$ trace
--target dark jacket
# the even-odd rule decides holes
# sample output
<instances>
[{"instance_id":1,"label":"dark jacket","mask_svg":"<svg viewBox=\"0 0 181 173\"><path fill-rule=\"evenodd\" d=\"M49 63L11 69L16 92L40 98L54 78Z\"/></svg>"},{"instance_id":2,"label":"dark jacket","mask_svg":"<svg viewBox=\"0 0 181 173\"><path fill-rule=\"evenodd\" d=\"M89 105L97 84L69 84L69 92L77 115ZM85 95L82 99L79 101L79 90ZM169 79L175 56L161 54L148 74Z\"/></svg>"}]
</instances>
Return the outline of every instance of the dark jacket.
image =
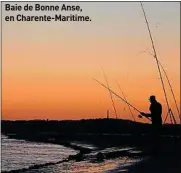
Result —
<instances>
[{"instance_id":1,"label":"dark jacket","mask_svg":"<svg viewBox=\"0 0 181 173\"><path fill-rule=\"evenodd\" d=\"M151 103L150 108L151 115L149 116L151 116L152 124L154 127L158 127L158 128L162 126L162 106L159 102L155 101L154 103Z\"/></svg>"}]
</instances>

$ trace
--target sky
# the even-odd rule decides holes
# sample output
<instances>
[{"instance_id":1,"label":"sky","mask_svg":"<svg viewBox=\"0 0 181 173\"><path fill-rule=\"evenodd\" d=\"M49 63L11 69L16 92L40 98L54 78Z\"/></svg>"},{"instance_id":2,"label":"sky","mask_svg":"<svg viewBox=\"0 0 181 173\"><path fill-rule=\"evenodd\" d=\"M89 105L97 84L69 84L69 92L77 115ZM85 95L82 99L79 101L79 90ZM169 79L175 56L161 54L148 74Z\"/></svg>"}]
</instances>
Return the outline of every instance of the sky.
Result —
<instances>
[{"instance_id":1,"label":"sky","mask_svg":"<svg viewBox=\"0 0 181 173\"><path fill-rule=\"evenodd\" d=\"M149 103L148 99L150 95L154 94L163 107L163 120L166 115L167 109L155 59L143 51L152 52L151 43L141 7L139 2L67 2L66 5L80 5L82 12L80 15L89 15L92 22L7 22L3 19L7 15L15 15L19 13L26 15L41 15L48 14L52 15L56 12L8 12L3 9L6 2L2 2L2 7L2 114L2 119L14 120L23 119L55 119L59 120L68 119L106 118L106 110L110 110L110 117L115 119L115 115L112 105L109 92L92 79L93 77L106 84L103 74L103 70L107 77L110 87L122 97L118 84L120 85L129 102L138 109L144 112L149 112ZM180 6L179 2L144 2L144 6L153 36L158 57L165 69L172 84L178 105L180 105ZM118 118L127 119L131 119L130 113L126 104L116 97L113 97L118 114ZM178 116L172 96L165 78L164 79L170 105L178 121ZM133 110L134 115L137 121L142 121L147 122L147 120L138 118L138 113ZM52 2L47 4L60 5L64 2ZM76 14L73 12L65 12L61 15ZM26 4L27 2L18 2L17 4Z\"/></svg>"}]
</instances>

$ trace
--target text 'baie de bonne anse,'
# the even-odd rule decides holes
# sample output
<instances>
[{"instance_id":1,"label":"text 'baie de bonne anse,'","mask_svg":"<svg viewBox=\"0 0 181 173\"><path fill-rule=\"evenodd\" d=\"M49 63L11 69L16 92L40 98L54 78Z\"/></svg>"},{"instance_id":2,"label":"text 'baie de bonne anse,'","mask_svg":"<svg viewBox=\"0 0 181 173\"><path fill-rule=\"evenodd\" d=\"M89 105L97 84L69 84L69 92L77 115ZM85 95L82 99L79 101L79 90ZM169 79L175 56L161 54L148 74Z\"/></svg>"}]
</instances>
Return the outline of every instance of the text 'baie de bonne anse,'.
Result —
<instances>
[{"instance_id":1,"label":"text 'baie de bonne anse,'","mask_svg":"<svg viewBox=\"0 0 181 173\"><path fill-rule=\"evenodd\" d=\"M16 13L16 16L5 16L5 21L66 21L91 21L90 17L88 16L81 15L75 14L71 14L65 15L58 13L51 15L44 14L42 15L29 15L31 14L26 15L21 13ZM75 12L82 12L82 9L77 5L71 5L73 6L63 4L61 7L57 5L56 6L52 5L44 5L36 4L33 6L24 6L24 11L34 11L46 12L51 11L58 12L62 11L62 12L66 11ZM19 12L23 10L23 7L19 5L13 6L9 4L6 4L5 6L5 10L8 11L14 11ZM27 7L27 10L26 9Z\"/></svg>"}]
</instances>

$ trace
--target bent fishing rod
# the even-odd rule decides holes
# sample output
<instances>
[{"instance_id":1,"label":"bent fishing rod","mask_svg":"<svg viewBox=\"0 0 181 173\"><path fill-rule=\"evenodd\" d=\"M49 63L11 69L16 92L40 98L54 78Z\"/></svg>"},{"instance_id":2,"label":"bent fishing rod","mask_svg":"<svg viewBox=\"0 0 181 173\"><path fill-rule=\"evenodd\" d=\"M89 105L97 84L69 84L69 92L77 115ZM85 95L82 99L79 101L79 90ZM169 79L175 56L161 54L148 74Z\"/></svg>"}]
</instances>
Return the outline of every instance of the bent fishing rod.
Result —
<instances>
[{"instance_id":1,"label":"bent fishing rod","mask_svg":"<svg viewBox=\"0 0 181 173\"><path fill-rule=\"evenodd\" d=\"M136 111L141 114L141 111L139 110L128 102L123 98L116 93L110 88L109 88L105 85L97 80L98 79L93 78L94 82L95 81L102 86L108 90L113 94L123 101L124 102L131 107ZM146 118L151 121L148 117L144 117Z\"/></svg>"},{"instance_id":2,"label":"bent fishing rod","mask_svg":"<svg viewBox=\"0 0 181 173\"><path fill-rule=\"evenodd\" d=\"M173 88L167 74L165 69L160 61L158 61L160 66L161 67L164 74L167 80L168 84L170 88L170 90L172 94L175 104L178 114L180 121L181 124L181 117L180 113L176 99L173 89ZM150 52L146 51L142 51L143 53L147 53L155 58L155 56Z\"/></svg>"},{"instance_id":3,"label":"bent fishing rod","mask_svg":"<svg viewBox=\"0 0 181 173\"><path fill-rule=\"evenodd\" d=\"M168 110L169 112L170 108L167 96L166 90L164 85L164 81L163 80L161 71L157 55L153 39L149 25L146 15L142 2L140 2L144 17L145 18L146 24L148 31L151 42L152 48L154 52L154 56L156 60L158 70L162 86L166 102ZM171 114L170 115L171 117Z\"/></svg>"}]
</instances>

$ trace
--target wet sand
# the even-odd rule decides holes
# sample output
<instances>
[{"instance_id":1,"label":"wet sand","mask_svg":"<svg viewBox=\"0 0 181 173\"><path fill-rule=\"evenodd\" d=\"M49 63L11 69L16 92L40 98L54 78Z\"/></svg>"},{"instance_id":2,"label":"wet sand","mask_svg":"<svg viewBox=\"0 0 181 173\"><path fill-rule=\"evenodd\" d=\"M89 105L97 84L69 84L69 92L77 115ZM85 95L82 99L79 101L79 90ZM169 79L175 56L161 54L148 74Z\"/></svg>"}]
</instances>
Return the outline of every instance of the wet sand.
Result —
<instances>
[{"instance_id":1,"label":"wet sand","mask_svg":"<svg viewBox=\"0 0 181 173\"><path fill-rule=\"evenodd\" d=\"M140 149L140 147L128 147L124 148L123 146L111 146L107 143L105 147L96 146L95 144L76 142L77 141L61 142L54 140L53 143L58 143L62 145L67 146L74 149L79 151L79 153L75 155L69 156L69 158L60 162L55 163L51 163L43 165L35 165L28 169L22 169L21 172L28 173L45 173L52 172L57 173L62 172L62 173L66 172L75 173L100 173L104 172L109 173L119 172L136 173L181 173L181 159L180 154L178 148L174 148L174 143L170 143L162 147L156 155L152 155L152 151L148 148L144 148ZM48 139L43 141L45 142L52 143ZM101 153L102 158L98 155ZM18 171L12 171L15 172L20 172Z\"/></svg>"},{"instance_id":2,"label":"wet sand","mask_svg":"<svg viewBox=\"0 0 181 173\"><path fill-rule=\"evenodd\" d=\"M150 137L148 125L138 124L132 124L130 127L130 122L124 122L121 120L117 121L113 120L113 122L108 120L86 120L88 121L74 122L63 122L62 124L59 122L25 122L24 124L21 122L5 122L3 130L4 134L17 139L22 139L30 141L42 142L62 145L75 149L80 152L59 163L43 165L37 165L27 170L22 170L22 172L29 173L39 172L43 173L52 172L56 173L63 172L77 173L81 172L84 173L88 172L93 173L98 173L102 172L111 173L115 172L140 173L181 173L181 143L180 126L165 126L165 130L160 139L160 148L153 156L152 147L152 141ZM44 125L45 132L42 132L42 129L37 126L39 123ZM110 133L108 129L110 126L116 129L112 128ZM34 132L28 133L30 129L34 129ZM96 129L94 129L95 123L98 123ZM90 122L89 126L85 124ZM76 126L80 128L77 131ZM102 128L98 127L102 124ZM22 130L26 128L26 132ZM95 147L89 147L88 145L93 146ZM119 122L122 124L115 124ZM52 128L56 125L55 129ZM38 129L35 130L34 127ZM67 129L69 130L67 134ZM53 129L51 132L50 129Z\"/></svg>"}]
</instances>

